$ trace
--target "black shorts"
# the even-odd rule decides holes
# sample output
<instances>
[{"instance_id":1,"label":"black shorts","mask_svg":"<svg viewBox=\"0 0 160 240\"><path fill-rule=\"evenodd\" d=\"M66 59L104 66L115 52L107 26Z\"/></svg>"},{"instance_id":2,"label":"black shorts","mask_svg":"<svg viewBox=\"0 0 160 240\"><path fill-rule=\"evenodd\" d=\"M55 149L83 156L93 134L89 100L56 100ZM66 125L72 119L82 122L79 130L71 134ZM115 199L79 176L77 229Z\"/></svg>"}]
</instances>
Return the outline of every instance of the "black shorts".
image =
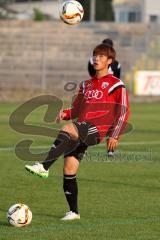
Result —
<instances>
[{"instance_id":1,"label":"black shorts","mask_svg":"<svg viewBox=\"0 0 160 240\"><path fill-rule=\"evenodd\" d=\"M96 127L88 122L73 122L75 125L78 131L79 136L79 140L77 144L71 152L69 153L64 154L64 157L71 156L73 156L80 161L83 157L85 153L86 149L87 151L88 146L92 146L98 144L100 141L100 136Z\"/></svg>"}]
</instances>

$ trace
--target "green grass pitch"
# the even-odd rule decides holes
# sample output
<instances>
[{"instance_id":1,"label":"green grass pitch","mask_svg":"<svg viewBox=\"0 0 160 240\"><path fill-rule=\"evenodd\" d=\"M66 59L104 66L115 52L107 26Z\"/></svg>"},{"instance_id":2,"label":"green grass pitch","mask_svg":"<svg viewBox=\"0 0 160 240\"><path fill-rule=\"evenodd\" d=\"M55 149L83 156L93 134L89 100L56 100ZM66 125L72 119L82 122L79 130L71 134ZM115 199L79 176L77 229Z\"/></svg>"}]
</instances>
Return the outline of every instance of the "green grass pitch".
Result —
<instances>
[{"instance_id":1,"label":"green grass pitch","mask_svg":"<svg viewBox=\"0 0 160 240\"><path fill-rule=\"evenodd\" d=\"M81 163L78 176L79 188L79 208L81 216L81 220L72 222L62 222L59 220L68 210L62 189L63 165L63 160L61 157L51 169L49 178L46 180L30 175L24 168L26 162L17 158L14 152L15 144L23 139L34 139L34 147L33 152L41 151L41 148L36 149L36 146L49 148L52 142L52 138L41 136L34 136L17 133L9 127L8 121L11 113L19 104L0 103L0 107L0 210L0 240L67 240L71 239L76 240L148 240L160 239L160 118L159 103L135 104L131 104L131 112L130 122L134 126L134 130L122 138L115 157L111 160L105 158L105 148L104 144L89 149L85 159ZM18 201L26 204L31 208L33 215L33 219L30 226L19 229L9 225L6 218L6 213L9 207ZM36 124L43 124L43 116L47 107L43 107L33 112L26 121ZM47 126L53 127L51 123Z\"/></svg>"}]
</instances>

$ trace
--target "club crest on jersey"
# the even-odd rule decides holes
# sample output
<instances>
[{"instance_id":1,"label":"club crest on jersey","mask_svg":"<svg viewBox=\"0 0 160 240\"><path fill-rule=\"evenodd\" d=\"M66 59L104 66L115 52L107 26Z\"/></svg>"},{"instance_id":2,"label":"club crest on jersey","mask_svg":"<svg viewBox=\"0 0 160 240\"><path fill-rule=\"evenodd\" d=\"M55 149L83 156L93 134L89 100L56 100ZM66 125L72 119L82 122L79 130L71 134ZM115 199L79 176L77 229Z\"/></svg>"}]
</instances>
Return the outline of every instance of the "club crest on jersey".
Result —
<instances>
[{"instance_id":1,"label":"club crest on jersey","mask_svg":"<svg viewBox=\"0 0 160 240\"><path fill-rule=\"evenodd\" d=\"M108 88L106 87L110 84L107 82L103 82L101 88L103 89Z\"/></svg>"},{"instance_id":2,"label":"club crest on jersey","mask_svg":"<svg viewBox=\"0 0 160 240\"><path fill-rule=\"evenodd\" d=\"M90 88L92 87L92 82L88 82L87 87Z\"/></svg>"}]
</instances>

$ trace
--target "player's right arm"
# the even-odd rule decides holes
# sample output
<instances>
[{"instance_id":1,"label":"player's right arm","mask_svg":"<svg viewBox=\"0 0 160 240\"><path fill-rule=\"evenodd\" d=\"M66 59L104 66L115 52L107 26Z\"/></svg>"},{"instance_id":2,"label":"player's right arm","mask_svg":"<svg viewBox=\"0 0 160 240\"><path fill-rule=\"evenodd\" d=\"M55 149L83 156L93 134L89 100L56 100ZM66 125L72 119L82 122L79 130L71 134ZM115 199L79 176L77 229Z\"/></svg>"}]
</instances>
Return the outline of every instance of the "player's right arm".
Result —
<instances>
[{"instance_id":1,"label":"player's right arm","mask_svg":"<svg viewBox=\"0 0 160 240\"><path fill-rule=\"evenodd\" d=\"M74 119L78 117L79 113L80 106L83 98L83 87L81 86L77 95L78 96L75 96L73 101L72 103L72 107L68 109L61 110L56 119L56 122L60 122L62 120L67 120Z\"/></svg>"},{"instance_id":2,"label":"player's right arm","mask_svg":"<svg viewBox=\"0 0 160 240\"><path fill-rule=\"evenodd\" d=\"M55 123L60 123L60 121L64 119L66 117L66 113L61 110L58 114L55 121L57 122Z\"/></svg>"}]
</instances>

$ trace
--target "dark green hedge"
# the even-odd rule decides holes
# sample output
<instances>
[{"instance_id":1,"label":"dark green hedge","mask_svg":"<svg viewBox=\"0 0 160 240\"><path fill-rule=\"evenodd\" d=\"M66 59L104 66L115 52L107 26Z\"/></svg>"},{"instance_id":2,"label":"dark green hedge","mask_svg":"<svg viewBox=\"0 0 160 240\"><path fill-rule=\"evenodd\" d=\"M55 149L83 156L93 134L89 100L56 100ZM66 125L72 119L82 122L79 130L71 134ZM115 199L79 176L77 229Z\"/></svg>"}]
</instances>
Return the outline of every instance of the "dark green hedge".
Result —
<instances>
[{"instance_id":1,"label":"dark green hedge","mask_svg":"<svg viewBox=\"0 0 160 240\"><path fill-rule=\"evenodd\" d=\"M99 21L114 21L114 13L112 7L112 3L111 5L112 0L96 0L96 20ZM91 0L77 0L83 5L85 13L84 16L84 20L89 20L90 16L90 1L93 1Z\"/></svg>"}]
</instances>

